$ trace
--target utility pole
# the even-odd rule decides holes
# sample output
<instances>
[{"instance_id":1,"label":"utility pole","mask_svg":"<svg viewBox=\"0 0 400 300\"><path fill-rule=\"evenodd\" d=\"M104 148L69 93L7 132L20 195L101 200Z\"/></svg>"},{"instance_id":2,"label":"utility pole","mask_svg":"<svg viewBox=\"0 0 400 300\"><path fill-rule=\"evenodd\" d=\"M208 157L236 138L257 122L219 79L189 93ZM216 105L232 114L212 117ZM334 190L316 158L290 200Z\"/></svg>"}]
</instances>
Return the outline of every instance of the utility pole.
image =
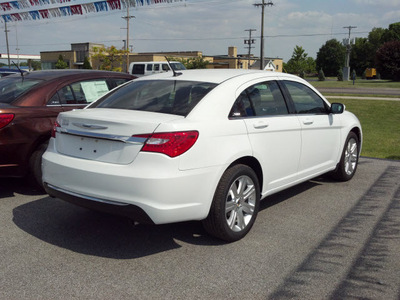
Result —
<instances>
[{"instance_id":1,"label":"utility pole","mask_svg":"<svg viewBox=\"0 0 400 300\"><path fill-rule=\"evenodd\" d=\"M351 41L351 29L356 28L358 28L355 26L347 26L342 28L348 29L349 32L347 42L345 38L344 43L346 47L346 53L345 66L343 69L343 79L344 81L348 81L350 76L350 62L351 46L352 48Z\"/></svg>"},{"instance_id":2,"label":"utility pole","mask_svg":"<svg viewBox=\"0 0 400 300\"><path fill-rule=\"evenodd\" d=\"M263 70L264 68L264 14L265 6L272 6L274 5L272 1L267 1L269 2L265 3L265 0L262 0L262 3L258 3L254 4L253 5L257 7L261 6L262 10L261 17L261 36L260 55L260 70Z\"/></svg>"},{"instance_id":3,"label":"utility pole","mask_svg":"<svg viewBox=\"0 0 400 300\"><path fill-rule=\"evenodd\" d=\"M249 30L244 30L249 32L249 39L245 40L244 39L244 43L248 45L248 70L250 66L250 58L251 52L251 48L255 48L251 46L251 45L255 43L255 39L252 39L252 32L257 30L255 29L247 29Z\"/></svg>"},{"instance_id":4,"label":"utility pole","mask_svg":"<svg viewBox=\"0 0 400 300\"><path fill-rule=\"evenodd\" d=\"M126 60L126 73L129 73L129 22L131 18L135 18L134 16L130 16L129 11L129 7L130 3L129 1L125 1L127 9L127 15L123 17L122 18L126 20L127 24L127 29L126 27L127 33L126 42L125 42Z\"/></svg>"},{"instance_id":5,"label":"utility pole","mask_svg":"<svg viewBox=\"0 0 400 300\"><path fill-rule=\"evenodd\" d=\"M7 49L8 63L8 68L10 68L11 67L10 60L9 43L8 40L8 34L9 30L7 28L7 20L5 20L5 26L6 42Z\"/></svg>"}]
</instances>

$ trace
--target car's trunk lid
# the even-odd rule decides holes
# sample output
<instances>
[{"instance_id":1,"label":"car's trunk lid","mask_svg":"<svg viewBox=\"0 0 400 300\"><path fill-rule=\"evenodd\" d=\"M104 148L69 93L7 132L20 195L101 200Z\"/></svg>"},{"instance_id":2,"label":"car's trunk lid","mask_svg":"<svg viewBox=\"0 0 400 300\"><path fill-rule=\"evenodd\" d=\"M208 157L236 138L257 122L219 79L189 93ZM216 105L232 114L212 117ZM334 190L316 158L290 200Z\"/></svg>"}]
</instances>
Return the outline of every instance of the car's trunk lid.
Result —
<instances>
[{"instance_id":1,"label":"car's trunk lid","mask_svg":"<svg viewBox=\"0 0 400 300\"><path fill-rule=\"evenodd\" d=\"M132 137L135 135L148 134L153 133L160 123L167 122L184 117L180 116L148 112L113 109L105 109L97 108L91 109L79 110L60 114L58 121L61 127L57 128L56 142L55 144L58 152L65 155L84 159L116 164L128 164L132 162L140 151L146 138L142 137Z\"/></svg>"}]
</instances>

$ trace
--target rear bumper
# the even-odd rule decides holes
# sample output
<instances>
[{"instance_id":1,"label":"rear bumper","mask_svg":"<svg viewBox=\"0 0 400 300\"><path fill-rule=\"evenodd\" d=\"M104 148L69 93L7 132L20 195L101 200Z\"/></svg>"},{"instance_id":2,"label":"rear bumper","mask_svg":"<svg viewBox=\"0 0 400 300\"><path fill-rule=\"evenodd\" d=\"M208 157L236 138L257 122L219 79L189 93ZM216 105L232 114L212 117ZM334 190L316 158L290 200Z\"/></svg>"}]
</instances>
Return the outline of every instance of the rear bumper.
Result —
<instances>
[{"instance_id":1,"label":"rear bumper","mask_svg":"<svg viewBox=\"0 0 400 300\"><path fill-rule=\"evenodd\" d=\"M82 206L126 216L133 218L139 217L147 222L149 218L155 224L161 224L194 220L201 220L207 217L219 178L223 170L223 166L187 170L183 171L179 170L179 160L171 159L164 155L148 153L140 153L132 164L120 165L82 159L62 155L56 152L51 142L42 159L43 180L47 192L52 196Z\"/></svg>"},{"instance_id":2,"label":"rear bumper","mask_svg":"<svg viewBox=\"0 0 400 300\"><path fill-rule=\"evenodd\" d=\"M46 191L51 197L58 198L73 204L79 206L90 209L108 213L128 217L140 223L150 224L154 224L150 217L140 208L134 205L124 204L86 196L68 192L61 189L57 187L44 183L44 187Z\"/></svg>"}]
</instances>

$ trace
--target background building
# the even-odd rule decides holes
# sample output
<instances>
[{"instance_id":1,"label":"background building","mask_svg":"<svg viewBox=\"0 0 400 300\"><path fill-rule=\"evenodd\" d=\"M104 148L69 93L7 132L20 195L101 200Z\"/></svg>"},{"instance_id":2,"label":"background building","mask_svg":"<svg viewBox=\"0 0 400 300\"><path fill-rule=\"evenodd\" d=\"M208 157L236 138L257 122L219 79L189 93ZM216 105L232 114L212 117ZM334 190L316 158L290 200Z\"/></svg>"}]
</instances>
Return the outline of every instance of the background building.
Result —
<instances>
[{"instance_id":1,"label":"background building","mask_svg":"<svg viewBox=\"0 0 400 300\"><path fill-rule=\"evenodd\" d=\"M201 57L208 62L207 68L242 69L259 69L260 64L258 58L247 54L237 54L237 47L232 46L228 48L228 55L223 55L211 56L203 55L201 51L186 51L164 52L129 53L129 63L134 62L157 61L166 61L165 57L186 58ZM100 62L92 58L94 53L95 55L94 48L104 48L104 44L97 44L87 42L89 43L83 43L71 44L71 50L63 51L48 51L40 53L42 66L42 69L54 69L60 55L68 65L70 69L77 69L82 68L85 57L87 57L93 69L99 69ZM265 58L265 70L282 72L283 60L280 58ZM122 70L126 70L126 66L122 64ZM126 64L126 59L123 59L123 64Z\"/></svg>"}]
</instances>

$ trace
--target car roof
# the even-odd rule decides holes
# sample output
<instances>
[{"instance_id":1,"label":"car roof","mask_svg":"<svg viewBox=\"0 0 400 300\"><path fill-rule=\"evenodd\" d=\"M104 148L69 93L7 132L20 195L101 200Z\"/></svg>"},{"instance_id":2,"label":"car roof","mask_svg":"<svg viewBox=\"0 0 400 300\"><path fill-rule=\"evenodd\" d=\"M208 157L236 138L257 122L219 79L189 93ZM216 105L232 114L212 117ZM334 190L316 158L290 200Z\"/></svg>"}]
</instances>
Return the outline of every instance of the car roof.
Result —
<instances>
[{"instance_id":1,"label":"car roof","mask_svg":"<svg viewBox=\"0 0 400 300\"><path fill-rule=\"evenodd\" d=\"M235 69L194 69L190 70L180 70L175 73L181 74L175 77L173 72L169 72L142 77L134 81L163 79L176 80L189 81L208 82L218 84L233 78L243 76L251 77L252 76L258 77L260 76L274 78L278 77L282 73L276 72L265 71L259 70Z\"/></svg>"},{"instance_id":2,"label":"car roof","mask_svg":"<svg viewBox=\"0 0 400 300\"><path fill-rule=\"evenodd\" d=\"M110 77L108 76L116 77L125 75L126 77L130 75L126 73L115 72L109 71L93 70L75 69L60 69L58 70L45 70L29 72L24 73L24 78L35 79L40 79L45 80L56 79L62 77L76 76L83 75L81 76L96 75L103 76ZM21 77L20 73L17 74L9 75L8 78L17 77Z\"/></svg>"}]
</instances>

